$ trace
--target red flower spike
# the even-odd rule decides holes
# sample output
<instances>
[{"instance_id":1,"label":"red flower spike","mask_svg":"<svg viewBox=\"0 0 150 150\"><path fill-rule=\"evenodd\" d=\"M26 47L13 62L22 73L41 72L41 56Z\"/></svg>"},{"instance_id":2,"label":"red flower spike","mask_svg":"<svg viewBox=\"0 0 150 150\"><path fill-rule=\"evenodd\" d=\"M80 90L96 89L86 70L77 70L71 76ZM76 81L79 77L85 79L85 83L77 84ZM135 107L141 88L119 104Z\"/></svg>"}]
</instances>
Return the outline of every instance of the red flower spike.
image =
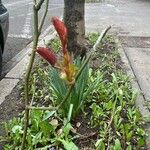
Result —
<instances>
[{"instance_id":1,"label":"red flower spike","mask_svg":"<svg viewBox=\"0 0 150 150\"><path fill-rule=\"evenodd\" d=\"M46 60L53 66L56 64L57 60L56 56L49 48L39 47L37 49L37 53L41 56Z\"/></svg>"},{"instance_id":2,"label":"red flower spike","mask_svg":"<svg viewBox=\"0 0 150 150\"><path fill-rule=\"evenodd\" d=\"M67 36L68 32L67 34L67 29L64 23L60 20L58 19L60 18L54 17L52 19L53 26L54 24L55 29L57 32L60 38L62 45L62 50L64 54L67 52Z\"/></svg>"}]
</instances>

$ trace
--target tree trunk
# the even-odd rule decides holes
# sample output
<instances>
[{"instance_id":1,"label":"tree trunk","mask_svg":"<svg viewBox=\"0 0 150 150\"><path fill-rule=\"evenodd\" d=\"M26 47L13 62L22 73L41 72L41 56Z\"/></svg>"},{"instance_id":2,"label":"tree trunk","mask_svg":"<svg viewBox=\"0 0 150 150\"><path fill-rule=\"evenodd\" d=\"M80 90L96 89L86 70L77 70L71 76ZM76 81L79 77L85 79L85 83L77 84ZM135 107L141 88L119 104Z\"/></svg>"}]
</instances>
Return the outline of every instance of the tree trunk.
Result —
<instances>
[{"instance_id":1,"label":"tree trunk","mask_svg":"<svg viewBox=\"0 0 150 150\"><path fill-rule=\"evenodd\" d=\"M81 56L81 57L85 56L86 52L85 41L85 27L84 12L85 0L64 0L65 7L64 8L64 20L66 27L67 25L68 33L68 49L69 51L74 53L75 57L77 56Z\"/></svg>"}]
</instances>

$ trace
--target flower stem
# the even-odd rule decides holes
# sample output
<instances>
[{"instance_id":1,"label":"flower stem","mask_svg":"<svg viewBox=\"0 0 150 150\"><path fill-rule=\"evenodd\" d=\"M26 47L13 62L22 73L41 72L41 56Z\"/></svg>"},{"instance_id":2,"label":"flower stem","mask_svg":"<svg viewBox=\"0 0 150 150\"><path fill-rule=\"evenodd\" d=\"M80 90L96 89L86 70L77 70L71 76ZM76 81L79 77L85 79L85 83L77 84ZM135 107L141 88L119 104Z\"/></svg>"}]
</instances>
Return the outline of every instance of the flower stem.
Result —
<instances>
[{"instance_id":1,"label":"flower stem","mask_svg":"<svg viewBox=\"0 0 150 150\"><path fill-rule=\"evenodd\" d=\"M25 94L25 108L24 125L24 132L22 140L21 149L22 150L26 149L25 148L26 138L27 134L27 130L29 123L29 109L27 107L29 104L29 82L32 69L34 63L36 50L38 43L39 36L41 32L43 24L44 24L44 20L45 20L48 9L49 0L46 0L46 5L45 12L42 19L41 18L41 23L39 28L38 19L38 11L40 10L42 3L43 5L44 0L40 0L39 4L38 2L38 7L37 9L36 0L34 0L33 11L34 17L33 15L34 21L34 25L33 42L33 46L30 58L29 64L27 68L25 79L25 90L24 88Z\"/></svg>"},{"instance_id":2,"label":"flower stem","mask_svg":"<svg viewBox=\"0 0 150 150\"><path fill-rule=\"evenodd\" d=\"M29 103L29 82L30 76L32 69L35 57L35 53L38 41L38 12L33 5L34 17L34 35L33 46L31 55L29 63L26 74L25 79L25 106L27 106ZM24 126L24 132L21 146L21 150L24 150L25 149L25 145L27 133L27 130L29 122L29 109L25 109L27 108L25 107Z\"/></svg>"},{"instance_id":3,"label":"flower stem","mask_svg":"<svg viewBox=\"0 0 150 150\"><path fill-rule=\"evenodd\" d=\"M53 111L57 109L54 107L36 107L30 106L26 106L26 109L31 110L53 110Z\"/></svg>"}]
</instances>

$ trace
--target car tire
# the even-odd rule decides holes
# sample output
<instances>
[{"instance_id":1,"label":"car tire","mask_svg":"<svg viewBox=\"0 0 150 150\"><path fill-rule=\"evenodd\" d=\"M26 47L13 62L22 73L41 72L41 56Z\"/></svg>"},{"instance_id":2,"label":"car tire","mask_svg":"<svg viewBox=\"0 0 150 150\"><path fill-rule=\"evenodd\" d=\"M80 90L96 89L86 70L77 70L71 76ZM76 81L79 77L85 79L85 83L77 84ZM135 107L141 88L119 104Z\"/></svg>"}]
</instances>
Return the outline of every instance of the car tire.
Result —
<instances>
[{"instance_id":1,"label":"car tire","mask_svg":"<svg viewBox=\"0 0 150 150\"><path fill-rule=\"evenodd\" d=\"M2 49L0 45L0 76L1 78L2 68Z\"/></svg>"}]
</instances>

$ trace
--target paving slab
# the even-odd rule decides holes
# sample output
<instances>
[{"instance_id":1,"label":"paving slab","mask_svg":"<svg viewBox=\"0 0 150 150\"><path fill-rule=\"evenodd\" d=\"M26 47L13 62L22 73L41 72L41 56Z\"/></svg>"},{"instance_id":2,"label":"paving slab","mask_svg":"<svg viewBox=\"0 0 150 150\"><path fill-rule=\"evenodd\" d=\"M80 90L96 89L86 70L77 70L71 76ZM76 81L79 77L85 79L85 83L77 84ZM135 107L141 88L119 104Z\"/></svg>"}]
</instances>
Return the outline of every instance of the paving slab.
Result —
<instances>
[{"instance_id":1,"label":"paving slab","mask_svg":"<svg viewBox=\"0 0 150 150\"><path fill-rule=\"evenodd\" d=\"M18 63L17 64L13 69L11 69L5 77L5 78L0 81L0 106L1 104L2 103L3 103L5 99L5 97L9 95L13 89L18 83L21 79L26 70L30 55L29 57L29 53L31 49L28 49L28 54L24 56L20 62Z\"/></svg>"},{"instance_id":2,"label":"paving slab","mask_svg":"<svg viewBox=\"0 0 150 150\"><path fill-rule=\"evenodd\" d=\"M133 48L125 47L124 49L130 62L132 68L137 79L144 96L146 100L150 102L150 48Z\"/></svg>"},{"instance_id":3,"label":"paving slab","mask_svg":"<svg viewBox=\"0 0 150 150\"><path fill-rule=\"evenodd\" d=\"M150 37L145 37L139 36L141 37L135 36L119 36L119 38L124 47L129 47L144 48L150 48Z\"/></svg>"},{"instance_id":4,"label":"paving slab","mask_svg":"<svg viewBox=\"0 0 150 150\"><path fill-rule=\"evenodd\" d=\"M4 80L0 81L0 106L1 104L5 99L5 97L9 95L14 87L16 86L19 81L19 79L2 79Z\"/></svg>"}]
</instances>

